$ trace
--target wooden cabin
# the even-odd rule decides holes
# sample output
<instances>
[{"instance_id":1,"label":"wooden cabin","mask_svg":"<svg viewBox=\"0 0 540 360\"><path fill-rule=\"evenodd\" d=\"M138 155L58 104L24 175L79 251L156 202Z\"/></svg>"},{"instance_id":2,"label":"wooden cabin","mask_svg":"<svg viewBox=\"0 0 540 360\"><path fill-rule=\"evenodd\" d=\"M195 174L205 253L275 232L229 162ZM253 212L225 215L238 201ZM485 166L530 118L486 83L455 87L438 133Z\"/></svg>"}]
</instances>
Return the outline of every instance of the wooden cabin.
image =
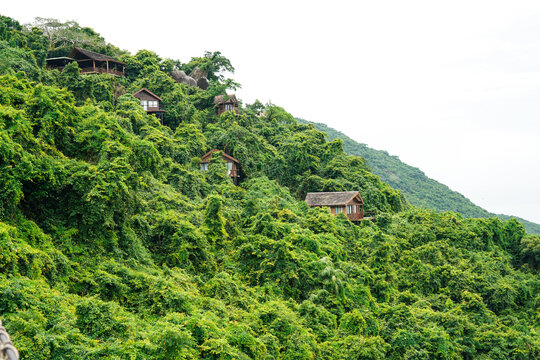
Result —
<instances>
[{"instance_id":1,"label":"wooden cabin","mask_svg":"<svg viewBox=\"0 0 540 360\"><path fill-rule=\"evenodd\" d=\"M305 200L310 207L329 207L332 214L337 215L344 212L351 221L359 221L365 219L364 204L363 199L358 191L348 191L346 192L316 192L308 193Z\"/></svg>"},{"instance_id":2,"label":"wooden cabin","mask_svg":"<svg viewBox=\"0 0 540 360\"><path fill-rule=\"evenodd\" d=\"M149 114L155 114L158 118L163 119L163 115L166 111L161 104L162 99L158 96L145 88L143 88L132 94L133 96L140 100L140 103L144 110Z\"/></svg>"},{"instance_id":3,"label":"wooden cabin","mask_svg":"<svg viewBox=\"0 0 540 360\"><path fill-rule=\"evenodd\" d=\"M222 159L227 165L228 174L233 180L236 185L240 176L239 171L239 161L233 157L225 153L222 154ZM208 168L211 157L214 152L219 151L218 149L213 149L201 157L201 162L200 166L202 171L208 171Z\"/></svg>"},{"instance_id":4,"label":"wooden cabin","mask_svg":"<svg viewBox=\"0 0 540 360\"><path fill-rule=\"evenodd\" d=\"M228 111L232 111L236 114L239 114L239 110L238 101L235 95L231 94L232 95L220 95L214 97L214 104L217 110L216 109L218 116Z\"/></svg>"},{"instance_id":5,"label":"wooden cabin","mask_svg":"<svg viewBox=\"0 0 540 360\"><path fill-rule=\"evenodd\" d=\"M117 60L109 56L101 54L91 51L76 47L74 47L67 58L77 62L79 66L81 74L95 74L106 73L117 76L124 76L125 63ZM47 63L48 65L49 63L48 58Z\"/></svg>"}]
</instances>

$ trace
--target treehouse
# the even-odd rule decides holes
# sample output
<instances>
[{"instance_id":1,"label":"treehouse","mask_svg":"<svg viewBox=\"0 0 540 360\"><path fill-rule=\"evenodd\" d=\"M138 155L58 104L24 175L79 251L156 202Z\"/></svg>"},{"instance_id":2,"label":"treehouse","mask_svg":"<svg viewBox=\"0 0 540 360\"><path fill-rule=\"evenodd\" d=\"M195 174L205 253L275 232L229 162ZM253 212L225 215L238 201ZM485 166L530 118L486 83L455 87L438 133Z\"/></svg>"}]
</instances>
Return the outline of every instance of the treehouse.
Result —
<instances>
[{"instance_id":1,"label":"treehouse","mask_svg":"<svg viewBox=\"0 0 540 360\"><path fill-rule=\"evenodd\" d=\"M132 94L133 96L140 100L140 103L144 110L149 114L154 114L157 118L163 119L163 115L166 111L161 104L162 99L147 89L143 88Z\"/></svg>"},{"instance_id":2,"label":"treehouse","mask_svg":"<svg viewBox=\"0 0 540 360\"><path fill-rule=\"evenodd\" d=\"M318 192L308 193L305 200L310 207L329 207L332 214L337 215L344 212L351 221L360 221L366 219L372 219L364 216L367 214L364 210L364 203L359 191L348 191L346 192Z\"/></svg>"},{"instance_id":3,"label":"treehouse","mask_svg":"<svg viewBox=\"0 0 540 360\"><path fill-rule=\"evenodd\" d=\"M124 69L125 63L117 60L109 56L76 47L75 46L67 58L77 62L79 66L81 74L95 74L106 73L117 76L124 76ZM48 60L46 64L50 64Z\"/></svg>"},{"instance_id":4,"label":"treehouse","mask_svg":"<svg viewBox=\"0 0 540 360\"><path fill-rule=\"evenodd\" d=\"M225 153L222 154L222 159L227 165L228 174L233 180L236 186L239 176L239 161L233 157ZM218 149L213 149L201 157L201 162L200 166L202 171L208 171L209 164L211 157L213 153L219 151Z\"/></svg>"},{"instance_id":5,"label":"treehouse","mask_svg":"<svg viewBox=\"0 0 540 360\"><path fill-rule=\"evenodd\" d=\"M232 111L236 114L240 113L239 112L238 100L234 94L230 95L219 95L214 97L214 104L217 110L217 114L218 116L228 111Z\"/></svg>"}]
</instances>

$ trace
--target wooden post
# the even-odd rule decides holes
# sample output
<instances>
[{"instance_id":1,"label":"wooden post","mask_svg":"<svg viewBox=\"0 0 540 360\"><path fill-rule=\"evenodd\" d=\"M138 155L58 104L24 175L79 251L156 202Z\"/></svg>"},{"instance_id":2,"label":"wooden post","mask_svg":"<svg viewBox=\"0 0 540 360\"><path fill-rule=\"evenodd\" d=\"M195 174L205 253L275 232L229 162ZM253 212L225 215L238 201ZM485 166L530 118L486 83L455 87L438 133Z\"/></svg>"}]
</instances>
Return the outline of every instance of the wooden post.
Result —
<instances>
[{"instance_id":1,"label":"wooden post","mask_svg":"<svg viewBox=\"0 0 540 360\"><path fill-rule=\"evenodd\" d=\"M93 62L93 72L96 72L95 61L94 59Z\"/></svg>"},{"instance_id":2,"label":"wooden post","mask_svg":"<svg viewBox=\"0 0 540 360\"><path fill-rule=\"evenodd\" d=\"M109 63L107 59L106 64L106 68L108 74L109 72Z\"/></svg>"}]
</instances>

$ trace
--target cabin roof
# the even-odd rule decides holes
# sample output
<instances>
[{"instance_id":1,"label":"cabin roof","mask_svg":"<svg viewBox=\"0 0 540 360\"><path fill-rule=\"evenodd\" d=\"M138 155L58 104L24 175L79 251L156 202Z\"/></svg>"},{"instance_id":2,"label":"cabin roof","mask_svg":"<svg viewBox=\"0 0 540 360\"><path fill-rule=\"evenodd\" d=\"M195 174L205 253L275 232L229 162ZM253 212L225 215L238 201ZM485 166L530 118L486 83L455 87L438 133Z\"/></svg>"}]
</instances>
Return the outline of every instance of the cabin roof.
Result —
<instances>
[{"instance_id":1,"label":"cabin roof","mask_svg":"<svg viewBox=\"0 0 540 360\"><path fill-rule=\"evenodd\" d=\"M159 101L163 101L162 100L160 97L153 93L149 90L145 88L142 88L134 93L133 92L133 96L135 96L140 93L142 92L146 92L147 93L153 97L159 100Z\"/></svg>"},{"instance_id":2,"label":"cabin roof","mask_svg":"<svg viewBox=\"0 0 540 360\"><path fill-rule=\"evenodd\" d=\"M109 56L88 50L82 49L83 48L74 47L72 51L70 52L69 57L74 58L76 58L77 54L78 53L93 60L102 61L110 61L115 62L121 64L126 64Z\"/></svg>"},{"instance_id":3,"label":"cabin roof","mask_svg":"<svg viewBox=\"0 0 540 360\"><path fill-rule=\"evenodd\" d=\"M309 206L333 206L346 205L351 201L356 198L363 205L363 201L359 192L357 191L347 191L345 192L316 192L308 193L305 200Z\"/></svg>"},{"instance_id":4,"label":"cabin roof","mask_svg":"<svg viewBox=\"0 0 540 360\"><path fill-rule=\"evenodd\" d=\"M76 60L70 57L55 57L53 58L47 58L46 61L63 60L67 60L74 61Z\"/></svg>"},{"instance_id":5,"label":"cabin roof","mask_svg":"<svg viewBox=\"0 0 540 360\"><path fill-rule=\"evenodd\" d=\"M223 104L229 103L238 104L238 101L234 93L230 95L219 95L214 97L214 105Z\"/></svg>"},{"instance_id":6,"label":"cabin roof","mask_svg":"<svg viewBox=\"0 0 540 360\"><path fill-rule=\"evenodd\" d=\"M210 158L211 154L217 151L220 151L217 149L213 149L201 157L201 162L204 163L208 163ZM233 157L223 152L222 156L236 163L239 163L239 161Z\"/></svg>"}]
</instances>

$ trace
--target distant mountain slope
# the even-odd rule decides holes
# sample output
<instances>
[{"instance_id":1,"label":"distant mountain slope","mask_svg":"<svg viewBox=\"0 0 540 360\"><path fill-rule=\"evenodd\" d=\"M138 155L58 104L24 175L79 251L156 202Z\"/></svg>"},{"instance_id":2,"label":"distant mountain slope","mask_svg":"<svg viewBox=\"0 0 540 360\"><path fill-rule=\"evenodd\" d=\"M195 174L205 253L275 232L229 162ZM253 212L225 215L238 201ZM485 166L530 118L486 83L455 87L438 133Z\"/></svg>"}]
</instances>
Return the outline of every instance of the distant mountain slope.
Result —
<instances>
[{"instance_id":1,"label":"distant mountain slope","mask_svg":"<svg viewBox=\"0 0 540 360\"><path fill-rule=\"evenodd\" d=\"M301 119L296 119L302 123L311 123L317 129L326 133L331 140L338 138L344 141L344 149L347 153L364 157L372 170L376 174L385 182L394 188L402 191L411 204L439 211L451 211L460 213L467 217L488 217L497 216L502 219L506 220L515 217L502 214L494 214L476 205L460 193L452 190L447 186L428 177L419 169L405 164L396 156L389 155L386 151L376 150L355 141L344 134L324 124L311 122ZM520 218L516 217L523 224L530 234L540 234L540 225Z\"/></svg>"}]
</instances>

